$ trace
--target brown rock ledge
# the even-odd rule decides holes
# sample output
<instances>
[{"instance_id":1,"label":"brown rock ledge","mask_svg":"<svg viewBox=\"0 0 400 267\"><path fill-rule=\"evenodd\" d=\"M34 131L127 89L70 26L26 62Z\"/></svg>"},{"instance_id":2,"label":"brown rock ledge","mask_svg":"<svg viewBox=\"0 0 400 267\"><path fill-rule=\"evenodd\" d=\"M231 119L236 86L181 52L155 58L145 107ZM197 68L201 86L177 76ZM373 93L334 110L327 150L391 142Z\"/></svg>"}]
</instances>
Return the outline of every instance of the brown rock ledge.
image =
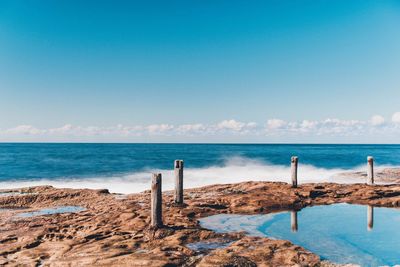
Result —
<instances>
[{"instance_id":1,"label":"brown rock ledge","mask_svg":"<svg viewBox=\"0 0 400 267\"><path fill-rule=\"evenodd\" d=\"M386 183L400 183L400 168L396 168L390 167L392 168L378 168L375 170L374 177L375 182ZM359 178L359 181L366 181L367 177L367 175L366 171L346 171L348 172L339 173L335 176L338 178L343 178L347 180L350 180L355 181Z\"/></svg>"},{"instance_id":2,"label":"brown rock ledge","mask_svg":"<svg viewBox=\"0 0 400 267\"><path fill-rule=\"evenodd\" d=\"M215 185L185 190L185 205L181 207L174 206L172 192L164 192L163 197L163 213L165 227L157 230L149 229L149 205L150 195L148 191L123 197L119 195L109 194L107 190L93 190L57 189L49 186L20 189L20 194L0 196L0 265L53 266L80 266L84 265L99 266L262 266L332 266L331 264L321 262L318 256L288 241L254 237L247 237L242 233L218 234L199 226L198 218L221 213L253 214L292 209L300 209L307 206L329 204L342 202L391 207L400 207L400 185L383 185L369 186L362 184L347 185L330 183L304 184L294 190L287 183L269 182L245 182L236 184ZM39 208L76 205L87 209L78 213L67 213L24 218L16 216L20 212L33 211ZM228 242L227 246L199 253L190 249L185 245L195 242L218 240L222 239Z\"/></svg>"}]
</instances>

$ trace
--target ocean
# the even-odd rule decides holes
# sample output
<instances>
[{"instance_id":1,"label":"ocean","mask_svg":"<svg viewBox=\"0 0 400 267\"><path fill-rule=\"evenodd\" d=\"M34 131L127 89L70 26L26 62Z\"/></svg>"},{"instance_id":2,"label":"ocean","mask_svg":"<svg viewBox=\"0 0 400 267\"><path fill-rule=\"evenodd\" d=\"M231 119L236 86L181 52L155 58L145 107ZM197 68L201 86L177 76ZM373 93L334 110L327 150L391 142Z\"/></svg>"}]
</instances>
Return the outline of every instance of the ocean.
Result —
<instances>
[{"instance_id":1,"label":"ocean","mask_svg":"<svg viewBox=\"0 0 400 267\"><path fill-rule=\"evenodd\" d=\"M294 155L299 156L299 183L310 182L353 182L340 180L338 173L349 171L360 171L366 169L366 159L369 155L374 156L376 168L400 166L400 145L349 145L305 144L143 144L41 143L0 143L0 189L40 185L52 185L58 187L83 188L108 188L111 192L122 193L134 193L149 189L151 172L161 172L163 176L163 190L173 189L173 160L178 159L183 159L185 168L184 173L184 184L185 188L221 183L230 183L253 180L258 181L290 181L290 158Z\"/></svg>"}]
</instances>

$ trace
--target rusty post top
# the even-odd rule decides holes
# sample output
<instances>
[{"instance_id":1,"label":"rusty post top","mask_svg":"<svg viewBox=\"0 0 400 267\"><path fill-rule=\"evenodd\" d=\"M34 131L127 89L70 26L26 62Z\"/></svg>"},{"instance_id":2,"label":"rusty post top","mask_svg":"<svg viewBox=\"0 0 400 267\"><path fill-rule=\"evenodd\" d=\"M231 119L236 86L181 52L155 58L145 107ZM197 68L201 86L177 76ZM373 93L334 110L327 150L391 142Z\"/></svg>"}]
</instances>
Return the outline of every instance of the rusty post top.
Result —
<instances>
[{"instance_id":1,"label":"rusty post top","mask_svg":"<svg viewBox=\"0 0 400 267\"><path fill-rule=\"evenodd\" d=\"M298 162L298 157L296 156L292 156L291 159L292 164L293 163Z\"/></svg>"},{"instance_id":2,"label":"rusty post top","mask_svg":"<svg viewBox=\"0 0 400 267\"><path fill-rule=\"evenodd\" d=\"M175 160L175 165L174 163L175 167L176 168L182 168L183 166L183 160Z\"/></svg>"},{"instance_id":3,"label":"rusty post top","mask_svg":"<svg viewBox=\"0 0 400 267\"><path fill-rule=\"evenodd\" d=\"M152 176L152 184L157 184L161 183L161 173L153 173Z\"/></svg>"},{"instance_id":4,"label":"rusty post top","mask_svg":"<svg viewBox=\"0 0 400 267\"><path fill-rule=\"evenodd\" d=\"M371 156L368 156L367 158L368 162L373 162L374 160L375 159Z\"/></svg>"}]
</instances>

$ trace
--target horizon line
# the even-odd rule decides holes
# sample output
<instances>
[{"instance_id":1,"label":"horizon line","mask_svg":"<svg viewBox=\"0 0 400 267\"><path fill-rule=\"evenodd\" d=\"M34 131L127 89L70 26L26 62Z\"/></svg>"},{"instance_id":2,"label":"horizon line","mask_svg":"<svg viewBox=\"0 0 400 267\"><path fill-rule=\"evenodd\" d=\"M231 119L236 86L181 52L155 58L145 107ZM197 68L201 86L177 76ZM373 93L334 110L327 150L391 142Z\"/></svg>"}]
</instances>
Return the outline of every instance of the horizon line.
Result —
<instances>
[{"instance_id":1,"label":"horizon line","mask_svg":"<svg viewBox=\"0 0 400 267\"><path fill-rule=\"evenodd\" d=\"M30 142L20 141L8 142L0 141L0 144L161 144L182 145L186 144L201 145L400 145L400 143L333 143L293 143L287 142L289 143L281 142L264 142L266 143L260 142L233 142L229 143L219 142L163 142L98 142L94 141L94 142L87 141L83 142L77 141L65 141L56 142L58 141L40 142Z\"/></svg>"}]
</instances>

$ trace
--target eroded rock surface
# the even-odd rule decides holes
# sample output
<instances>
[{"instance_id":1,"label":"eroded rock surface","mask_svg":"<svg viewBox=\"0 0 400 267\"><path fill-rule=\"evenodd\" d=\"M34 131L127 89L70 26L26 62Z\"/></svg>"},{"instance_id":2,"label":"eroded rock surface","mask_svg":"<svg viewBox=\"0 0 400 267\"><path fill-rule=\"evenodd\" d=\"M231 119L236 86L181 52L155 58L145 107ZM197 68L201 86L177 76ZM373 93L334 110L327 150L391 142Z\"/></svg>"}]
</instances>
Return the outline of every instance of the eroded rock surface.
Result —
<instances>
[{"instance_id":1,"label":"eroded rock surface","mask_svg":"<svg viewBox=\"0 0 400 267\"><path fill-rule=\"evenodd\" d=\"M331 183L305 184L293 190L287 183L257 182L245 182L240 184L217 185L185 190L185 205L181 207L174 205L172 192L164 192L163 197L163 213L165 227L155 230L148 227L150 220L150 191L124 196L110 194L107 190L69 189L57 189L49 186L21 189L22 194L0 196L0 265L55 266L80 266L84 265L99 266L271 266L331 266L330 263L321 262L318 256L287 241L256 237L247 237L242 233L219 234L199 227L198 218L221 213L232 213L251 214L302 208L311 205L320 205L344 202L379 206L400 207L400 185L385 185L369 186L362 184L344 185ZM18 217L18 213L39 210L37 209L74 205L87 208L77 213L68 213L29 217ZM187 245L195 242L221 240L229 244L206 251L191 250Z\"/></svg>"},{"instance_id":2,"label":"eroded rock surface","mask_svg":"<svg viewBox=\"0 0 400 267\"><path fill-rule=\"evenodd\" d=\"M374 175L374 179L376 182L387 183L400 183L400 168L378 168L377 170L376 168ZM340 173L336 176L346 179L352 179L350 180L358 179L361 181L366 181L367 177L367 173L364 171L350 171L348 172Z\"/></svg>"}]
</instances>

